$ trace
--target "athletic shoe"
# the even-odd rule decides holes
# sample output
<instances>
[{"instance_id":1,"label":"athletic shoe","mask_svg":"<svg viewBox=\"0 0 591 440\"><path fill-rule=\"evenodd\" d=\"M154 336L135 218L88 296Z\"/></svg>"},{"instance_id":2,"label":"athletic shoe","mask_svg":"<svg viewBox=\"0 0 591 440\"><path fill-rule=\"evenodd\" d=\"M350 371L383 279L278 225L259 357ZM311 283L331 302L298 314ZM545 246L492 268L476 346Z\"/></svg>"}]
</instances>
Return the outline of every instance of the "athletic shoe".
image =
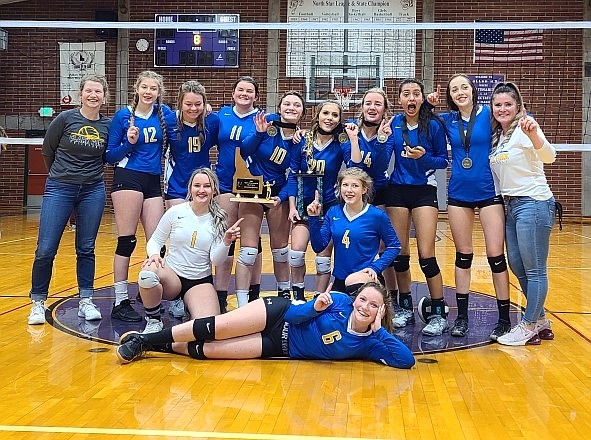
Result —
<instances>
[{"instance_id":1,"label":"athletic shoe","mask_svg":"<svg viewBox=\"0 0 591 440\"><path fill-rule=\"evenodd\" d=\"M303 287L296 286L292 286L293 292L293 296L295 300L302 301L306 301L305 296L305 291Z\"/></svg>"},{"instance_id":2,"label":"athletic shoe","mask_svg":"<svg viewBox=\"0 0 591 440\"><path fill-rule=\"evenodd\" d=\"M539 345L541 344L541 340L540 336L536 333L524 344L527 345Z\"/></svg>"},{"instance_id":3,"label":"athletic shoe","mask_svg":"<svg viewBox=\"0 0 591 440\"><path fill-rule=\"evenodd\" d=\"M176 318L181 319L185 317L186 313L185 306L184 302L182 298L177 299L170 302L168 311L170 315Z\"/></svg>"},{"instance_id":4,"label":"athletic shoe","mask_svg":"<svg viewBox=\"0 0 591 440\"><path fill-rule=\"evenodd\" d=\"M151 349L150 345L146 343L141 333L133 331L132 332L128 332L122 335L120 339L120 346L117 347L116 354L121 363L128 363L138 358Z\"/></svg>"},{"instance_id":5,"label":"athletic shoe","mask_svg":"<svg viewBox=\"0 0 591 440\"><path fill-rule=\"evenodd\" d=\"M511 323L508 321L503 320L499 320L489 336L492 341L497 341L499 337L500 337L508 333L511 329Z\"/></svg>"},{"instance_id":6,"label":"athletic shoe","mask_svg":"<svg viewBox=\"0 0 591 440\"><path fill-rule=\"evenodd\" d=\"M529 330L524 322L520 322L519 324L514 327L506 334L502 336L498 337L497 342L504 345L515 346L523 346L537 334L534 330Z\"/></svg>"},{"instance_id":7,"label":"athletic shoe","mask_svg":"<svg viewBox=\"0 0 591 440\"><path fill-rule=\"evenodd\" d=\"M394 327L399 328L405 327L407 325L411 325L415 323L415 319L413 311L411 310L400 308L395 314L393 319L393 323Z\"/></svg>"},{"instance_id":8,"label":"athletic shoe","mask_svg":"<svg viewBox=\"0 0 591 440\"><path fill-rule=\"evenodd\" d=\"M290 289L286 289L284 290L278 290L277 295L279 297L285 298L286 299L291 300L291 293Z\"/></svg>"},{"instance_id":9,"label":"athletic shoe","mask_svg":"<svg viewBox=\"0 0 591 440\"><path fill-rule=\"evenodd\" d=\"M111 318L123 321L130 322L138 322L142 321L142 318L132 307L129 299L125 299L118 305L113 307L111 314Z\"/></svg>"},{"instance_id":10,"label":"athletic shoe","mask_svg":"<svg viewBox=\"0 0 591 440\"><path fill-rule=\"evenodd\" d=\"M544 317L537 320L536 325L536 330L540 339L543 340L554 340L554 334L551 328L551 321Z\"/></svg>"},{"instance_id":11,"label":"athletic shoe","mask_svg":"<svg viewBox=\"0 0 591 440\"><path fill-rule=\"evenodd\" d=\"M446 318L440 315L432 315L429 319L428 323L422 330L422 334L429 336L440 336L444 332L448 330L448 324Z\"/></svg>"},{"instance_id":12,"label":"athletic shoe","mask_svg":"<svg viewBox=\"0 0 591 440\"><path fill-rule=\"evenodd\" d=\"M102 315L96 306L90 298L85 298L80 300L79 304L78 315L80 317L90 321L102 319Z\"/></svg>"},{"instance_id":13,"label":"athletic shoe","mask_svg":"<svg viewBox=\"0 0 591 440\"><path fill-rule=\"evenodd\" d=\"M465 337L468 332L468 319L464 317L458 317L454 322L453 327L452 327L450 332L451 336L458 337Z\"/></svg>"},{"instance_id":14,"label":"athletic shoe","mask_svg":"<svg viewBox=\"0 0 591 440\"><path fill-rule=\"evenodd\" d=\"M45 310L44 301L34 301L28 319L28 325L37 325L45 323Z\"/></svg>"},{"instance_id":15,"label":"athletic shoe","mask_svg":"<svg viewBox=\"0 0 591 440\"><path fill-rule=\"evenodd\" d=\"M163 325L162 321L156 319L150 318L146 318L147 323L145 329L141 332L142 334L155 333L162 330L163 329Z\"/></svg>"}]
</instances>

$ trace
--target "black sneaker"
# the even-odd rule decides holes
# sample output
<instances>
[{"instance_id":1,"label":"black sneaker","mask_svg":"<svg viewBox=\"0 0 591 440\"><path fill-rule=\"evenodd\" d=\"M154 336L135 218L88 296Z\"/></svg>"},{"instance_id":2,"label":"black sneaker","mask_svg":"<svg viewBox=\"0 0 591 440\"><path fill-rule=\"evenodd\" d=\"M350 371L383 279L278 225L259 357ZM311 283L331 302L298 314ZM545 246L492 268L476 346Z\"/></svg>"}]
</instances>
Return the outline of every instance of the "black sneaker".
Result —
<instances>
[{"instance_id":1,"label":"black sneaker","mask_svg":"<svg viewBox=\"0 0 591 440\"><path fill-rule=\"evenodd\" d=\"M465 337L468 332L468 319L464 317L458 317L454 322L452 329L450 331L451 336L458 337Z\"/></svg>"},{"instance_id":2,"label":"black sneaker","mask_svg":"<svg viewBox=\"0 0 591 440\"><path fill-rule=\"evenodd\" d=\"M293 291L293 295L295 300L302 301L306 301L305 296L305 291L303 287L294 286L292 287ZM288 298L289 300L289 295Z\"/></svg>"},{"instance_id":3,"label":"black sneaker","mask_svg":"<svg viewBox=\"0 0 591 440\"><path fill-rule=\"evenodd\" d=\"M511 330L511 323L508 321L503 320L499 320L498 322L492 331L490 335L490 339L494 341L498 341L496 340L501 336L505 335L507 333Z\"/></svg>"},{"instance_id":4,"label":"black sneaker","mask_svg":"<svg viewBox=\"0 0 591 440\"><path fill-rule=\"evenodd\" d=\"M145 342L142 334L132 331L133 332L128 332L122 335L120 339L120 346L117 347L116 354L121 363L129 363L143 355L144 352L151 350L151 346Z\"/></svg>"},{"instance_id":5,"label":"black sneaker","mask_svg":"<svg viewBox=\"0 0 591 440\"><path fill-rule=\"evenodd\" d=\"M111 318L123 321L130 322L138 322L142 321L142 318L132 307L129 299L124 299L120 304L116 306L114 304L111 314Z\"/></svg>"},{"instance_id":6,"label":"black sneaker","mask_svg":"<svg viewBox=\"0 0 591 440\"><path fill-rule=\"evenodd\" d=\"M278 290L277 295L279 297L292 300L291 299L291 291L288 289L284 289L286 290Z\"/></svg>"}]
</instances>

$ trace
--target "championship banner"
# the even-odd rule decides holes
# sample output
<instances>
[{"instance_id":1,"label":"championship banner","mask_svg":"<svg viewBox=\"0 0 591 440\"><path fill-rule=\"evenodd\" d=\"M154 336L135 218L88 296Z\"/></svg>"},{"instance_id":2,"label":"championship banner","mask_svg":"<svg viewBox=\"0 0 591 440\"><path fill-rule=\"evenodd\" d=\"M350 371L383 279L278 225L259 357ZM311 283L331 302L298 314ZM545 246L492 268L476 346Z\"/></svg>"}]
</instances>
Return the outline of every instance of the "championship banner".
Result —
<instances>
[{"instance_id":1,"label":"championship banner","mask_svg":"<svg viewBox=\"0 0 591 440\"><path fill-rule=\"evenodd\" d=\"M81 78L87 74L92 74L105 75L105 42L70 43L64 42L59 42L60 60L60 105L66 106L79 105L79 86Z\"/></svg>"}]
</instances>

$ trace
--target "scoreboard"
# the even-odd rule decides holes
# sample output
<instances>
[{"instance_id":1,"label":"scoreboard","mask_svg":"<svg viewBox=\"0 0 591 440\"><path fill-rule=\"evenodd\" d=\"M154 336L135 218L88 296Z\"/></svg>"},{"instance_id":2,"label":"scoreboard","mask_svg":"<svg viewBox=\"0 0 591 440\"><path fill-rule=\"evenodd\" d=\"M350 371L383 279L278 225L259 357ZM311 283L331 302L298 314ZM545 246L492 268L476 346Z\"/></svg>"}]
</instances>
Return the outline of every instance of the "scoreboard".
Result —
<instances>
[{"instance_id":1,"label":"scoreboard","mask_svg":"<svg viewBox=\"0 0 591 440\"><path fill-rule=\"evenodd\" d=\"M231 28L233 23L239 23L239 14L156 14L155 21L162 23L196 23L195 29L156 29L154 45L154 67L191 67L214 68L234 68L239 66L239 31ZM219 29L199 30L199 23L220 23Z\"/></svg>"}]
</instances>

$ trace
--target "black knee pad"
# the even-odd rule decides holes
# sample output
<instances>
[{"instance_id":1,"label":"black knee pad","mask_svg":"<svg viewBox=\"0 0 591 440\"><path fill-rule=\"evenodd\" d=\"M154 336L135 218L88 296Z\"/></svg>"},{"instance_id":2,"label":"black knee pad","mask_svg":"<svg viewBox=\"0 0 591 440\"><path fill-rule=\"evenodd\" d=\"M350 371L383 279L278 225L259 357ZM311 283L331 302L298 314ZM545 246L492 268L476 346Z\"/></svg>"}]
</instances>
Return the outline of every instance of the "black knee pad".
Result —
<instances>
[{"instance_id":1,"label":"black knee pad","mask_svg":"<svg viewBox=\"0 0 591 440\"><path fill-rule=\"evenodd\" d=\"M473 259L473 253L465 254L467 253L456 252L455 265L457 267L461 269L470 269Z\"/></svg>"},{"instance_id":2,"label":"black knee pad","mask_svg":"<svg viewBox=\"0 0 591 440\"><path fill-rule=\"evenodd\" d=\"M235 252L236 242L234 241L233 240L230 246L229 245L228 255L229 257L233 257Z\"/></svg>"},{"instance_id":3,"label":"black knee pad","mask_svg":"<svg viewBox=\"0 0 591 440\"><path fill-rule=\"evenodd\" d=\"M191 358L203 360L207 359L207 358L204 354L203 345L204 347L204 342L202 341L193 341L188 343L188 353Z\"/></svg>"},{"instance_id":4,"label":"black knee pad","mask_svg":"<svg viewBox=\"0 0 591 440\"><path fill-rule=\"evenodd\" d=\"M259 237L258 242L258 254L261 254L263 251L262 245L262 241L261 237Z\"/></svg>"},{"instance_id":5,"label":"black knee pad","mask_svg":"<svg viewBox=\"0 0 591 440\"><path fill-rule=\"evenodd\" d=\"M488 257L487 259L492 272L495 273L501 273L507 270L507 265L506 261L505 256L506 255L502 254L501 255L493 257Z\"/></svg>"},{"instance_id":6,"label":"black knee pad","mask_svg":"<svg viewBox=\"0 0 591 440\"><path fill-rule=\"evenodd\" d=\"M410 267L410 255L398 255L394 260L391 265L397 273L398 272L406 272Z\"/></svg>"},{"instance_id":7,"label":"black knee pad","mask_svg":"<svg viewBox=\"0 0 591 440\"><path fill-rule=\"evenodd\" d=\"M118 242L115 254L121 256L130 258L137 244L137 240L135 235L129 235L127 236L118 236Z\"/></svg>"},{"instance_id":8,"label":"black knee pad","mask_svg":"<svg viewBox=\"0 0 591 440\"><path fill-rule=\"evenodd\" d=\"M201 341L206 341L215 340L215 319L214 315L209 317L194 319L193 324L193 334L196 340Z\"/></svg>"},{"instance_id":9,"label":"black knee pad","mask_svg":"<svg viewBox=\"0 0 591 440\"><path fill-rule=\"evenodd\" d=\"M426 278L430 278L434 277L440 273L440 269L437 263L436 257L431 257L429 258L419 258L420 267L424 274Z\"/></svg>"},{"instance_id":10,"label":"black knee pad","mask_svg":"<svg viewBox=\"0 0 591 440\"><path fill-rule=\"evenodd\" d=\"M365 283L355 283L353 284L347 285L345 288L346 292L350 297L354 299L358 291L364 284Z\"/></svg>"}]
</instances>

